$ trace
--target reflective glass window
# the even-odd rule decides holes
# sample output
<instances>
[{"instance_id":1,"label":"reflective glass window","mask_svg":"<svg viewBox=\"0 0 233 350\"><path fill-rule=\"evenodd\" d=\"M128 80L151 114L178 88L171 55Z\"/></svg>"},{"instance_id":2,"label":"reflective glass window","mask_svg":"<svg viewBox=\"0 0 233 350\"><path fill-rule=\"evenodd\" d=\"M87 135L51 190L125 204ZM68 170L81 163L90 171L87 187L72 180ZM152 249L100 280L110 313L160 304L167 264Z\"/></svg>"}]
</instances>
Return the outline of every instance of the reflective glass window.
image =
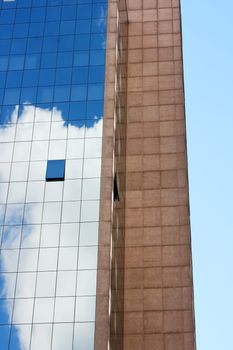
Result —
<instances>
[{"instance_id":1,"label":"reflective glass window","mask_svg":"<svg viewBox=\"0 0 233 350\"><path fill-rule=\"evenodd\" d=\"M84 145L84 141L83 139L71 140L73 139L69 140L68 139L67 146L67 158L69 159L82 158L83 156Z\"/></svg>"},{"instance_id":2,"label":"reflective glass window","mask_svg":"<svg viewBox=\"0 0 233 350\"><path fill-rule=\"evenodd\" d=\"M13 225L22 224L23 219L24 205L22 204L8 204L6 208L5 220L5 224L8 225ZM12 195L12 199L13 201L14 194L13 192ZM16 193L15 198L17 198L17 194ZM18 200L20 200L19 198L18 196ZM22 192L23 194L23 191Z\"/></svg>"},{"instance_id":3,"label":"reflective glass window","mask_svg":"<svg viewBox=\"0 0 233 350\"><path fill-rule=\"evenodd\" d=\"M65 35L70 34L74 34L75 30L75 22L74 20L72 21L62 21L60 25L60 34Z\"/></svg>"},{"instance_id":4,"label":"reflective glass window","mask_svg":"<svg viewBox=\"0 0 233 350\"><path fill-rule=\"evenodd\" d=\"M4 249L8 249L19 248L20 244L22 227L21 225L14 225L10 226L5 226L3 227L2 236L2 243L1 248Z\"/></svg>"},{"instance_id":5,"label":"reflective glass window","mask_svg":"<svg viewBox=\"0 0 233 350\"><path fill-rule=\"evenodd\" d=\"M36 294L37 297L53 297L55 294L56 274L55 272L38 272L37 275Z\"/></svg>"},{"instance_id":6,"label":"reflective glass window","mask_svg":"<svg viewBox=\"0 0 233 350\"><path fill-rule=\"evenodd\" d=\"M49 160L47 164L46 179L46 181L60 181L64 180L65 172L65 160Z\"/></svg>"},{"instance_id":7,"label":"reflective glass window","mask_svg":"<svg viewBox=\"0 0 233 350\"><path fill-rule=\"evenodd\" d=\"M28 161L30 157L31 142L19 142L18 144L17 142L17 147L14 148L13 161Z\"/></svg>"},{"instance_id":8,"label":"reflective glass window","mask_svg":"<svg viewBox=\"0 0 233 350\"><path fill-rule=\"evenodd\" d=\"M23 74L23 79L22 86L28 87L37 86L38 82L39 74L39 70L25 70ZM25 97L23 98L25 101L29 101L32 102L30 98L25 93ZM36 96L36 90L33 95ZM34 98L35 101L35 97ZM27 91L28 93L28 90ZM22 98L21 99L22 101Z\"/></svg>"},{"instance_id":9,"label":"reflective glass window","mask_svg":"<svg viewBox=\"0 0 233 350\"><path fill-rule=\"evenodd\" d=\"M84 270L82 271L78 271L77 288L77 294L78 296L82 296L95 295L96 293L96 285L97 271L95 270Z\"/></svg>"},{"instance_id":10,"label":"reflective glass window","mask_svg":"<svg viewBox=\"0 0 233 350\"><path fill-rule=\"evenodd\" d=\"M57 56L57 67L68 67L72 66L73 58L73 52L59 52Z\"/></svg>"},{"instance_id":11,"label":"reflective glass window","mask_svg":"<svg viewBox=\"0 0 233 350\"><path fill-rule=\"evenodd\" d=\"M69 120L82 120L86 118L86 101L81 101L83 102L72 102L70 103Z\"/></svg>"},{"instance_id":12,"label":"reflective glass window","mask_svg":"<svg viewBox=\"0 0 233 350\"><path fill-rule=\"evenodd\" d=\"M30 18L30 8L25 8L27 9L17 9L15 16L15 22L17 23L21 23L28 22Z\"/></svg>"},{"instance_id":13,"label":"reflective glass window","mask_svg":"<svg viewBox=\"0 0 233 350\"><path fill-rule=\"evenodd\" d=\"M14 27L13 34L15 38L22 38L27 37L29 28L29 23L24 23L22 24L15 24Z\"/></svg>"},{"instance_id":14,"label":"reflective glass window","mask_svg":"<svg viewBox=\"0 0 233 350\"><path fill-rule=\"evenodd\" d=\"M12 39L11 52L13 54L24 54L26 51L27 43L27 39L25 38L21 38L19 39Z\"/></svg>"},{"instance_id":15,"label":"reflective glass window","mask_svg":"<svg viewBox=\"0 0 233 350\"><path fill-rule=\"evenodd\" d=\"M61 270L75 270L77 267L77 259L78 249L75 247L61 247L59 251L59 258L58 269Z\"/></svg>"},{"instance_id":16,"label":"reflective glass window","mask_svg":"<svg viewBox=\"0 0 233 350\"><path fill-rule=\"evenodd\" d=\"M33 319L34 323L51 323L53 319L54 301L54 299L52 298L35 298L34 314Z\"/></svg>"},{"instance_id":17,"label":"reflective glass window","mask_svg":"<svg viewBox=\"0 0 233 350\"><path fill-rule=\"evenodd\" d=\"M74 312L75 298L73 297L57 297L55 300L55 305L54 322L72 322L74 319Z\"/></svg>"},{"instance_id":18,"label":"reflective glass window","mask_svg":"<svg viewBox=\"0 0 233 350\"><path fill-rule=\"evenodd\" d=\"M88 322L95 321L95 297L77 297L76 306L75 320L79 322Z\"/></svg>"},{"instance_id":19,"label":"reflective glass window","mask_svg":"<svg viewBox=\"0 0 233 350\"><path fill-rule=\"evenodd\" d=\"M101 157L101 155L102 147L101 149L102 144L101 139L97 138L94 138L90 139L86 139L85 142L85 148L84 157L87 158L95 158Z\"/></svg>"},{"instance_id":20,"label":"reflective glass window","mask_svg":"<svg viewBox=\"0 0 233 350\"><path fill-rule=\"evenodd\" d=\"M56 276L56 272L39 272L37 273L36 292L36 296L39 297L53 297L55 294Z\"/></svg>"},{"instance_id":21,"label":"reflective glass window","mask_svg":"<svg viewBox=\"0 0 233 350\"><path fill-rule=\"evenodd\" d=\"M45 185L43 181L32 181L34 182L29 182L27 188L26 202L31 202L29 203L37 202L41 202L43 201L44 193L44 189Z\"/></svg>"},{"instance_id":22,"label":"reflective glass window","mask_svg":"<svg viewBox=\"0 0 233 350\"><path fill-rule=\"evenodd\" d=\"M91 50L90 55L90 64L93 65L104 65L105 63L105 50Z\"/></svg>"},{"instance_id":23,"label":"reflective glass window","mask_svg":"<svg viewBox=\"0 0 233 350\"><path fill-rule=\"evenodd\" d=\"M39 85L44 86L49 85L47 86L54 84L55 78L55 69L53 68L49 68L51 69L41 69L40 72L39 81Z\"/></svg>"},{"instance_id":24,"label":"reflective glass window","mask_svg":"<svg viewBox=\"0 0 233 350\"><path fill-rule=\"evenodd\" d=\"M91 49L96 50L98 50L105 49L106 41L105 34L103 33L99 33L101 34L92 34L91 37L91 43L90 45Z\"/></svg>"},{"instance_id":25,"label":"reflective glass window","mask_svg":"<svg viewBox=\"0 0 233 350\"><path fill-rule=\"evenodd\" d=\"M46 122L41 123L39 122L34 125L33 136L33 140L48 140L49 138L50 129L51 125L50 123L44 123Z\"/></svg>"},{"instance_id":26,"label":"reflective glass window","mask_svg":"<svg viewBox=\"0 0 233 350\"><path fill-rule=\"evenodd\" d=\"M37 54L29 54L31 55L27 55L25 59L25 69L35 69L39 68L40 60L40 56Z\"/></svg>"},{"instance_id":27,"label":"reflective glass window","mask_svg":"<svg viewBox=\"0 0 233 350\"><path fill-rule=\"evenodd\" d=\"M65 201L77 200L81 200L81 180L77 179L79 180L74 179L76 180L66 180L64 186L64 195L63 200Z\"/></svg>"},{"instance_id":28,"label":"reflective glass window","mask_svg":"<svg viewBox=\"0 0 233 350\"><path fill-rule=\"evenodd\" d=\"M44 224L46 225L42 225L41 235L41 239L40 246L43 247L54 247L58 246L59 240L60 229L60 225L58 224Z\"/></svg>"},{"instance_id":29,"label":"reflective glass window","mask_svg":"<svg viewBox=\"0 0 233 350\"><path fill-rule=\"evenodd\" d=\"M84 5L80 5L78 6L77 17L79 20L82 19L86 19L91 18L92 14L92 5L90 4L86 4Z\"/></svg>"},{"instance_id":30,"label":"reflective glass window","mask_svg":"<svg viewBox=\"0 0 233 350\"><path fill-rule=\"evenodd\" d=\"M75 295L76 283L76 278L77 272L75 271L58 271L57 278L56 295L59 296L73 296Z\"/></svg>"},{"instance_id":31,"label":"reflective glass window","mask_svg":"<svg viewBox=\"0 0 233 350\"><path fill-rule=\"evenodd\" d=\"M29 32L29 37L36 37L43 36L44 32L44 28L45 24L44 22L36 23L32 22L30 23Z\"/></svg>"},{"instance_id":32,"label":"reflective glass window","mask_svg":"<svg viewBox=\"0 0 233 350\"><path fill-rule=\"evenodd\" d=\"M79 235L79 223L65 223L61 224L60 242L60 246L76 246L78 245Z\"/></svg>"},{"instance_id":33,"label":"reflective glass window","mask_svg":"<svg viewBox=\"0 0 233 350\"><path fill-rule=\"evenodd\" d=\"M63 190L63 182L61 181L51 181L46 183L45 194L45 201L48 202L60 201L62 200Z\"/></svg>"},{"instance_id":34,"label":"reflective glass window","mask_svg":"<svg viewBox=\"0 0 233 350\"><path fill-rule=\"evenodd\" d=\"M19 264L18 271L25 272L36 271L37 269L38 253L37 249L21 249L20 252L19 260Z\"/></svg>"},{"instance_id":35,"label":"reflective glass window","mask_svg":"<svg viewBox=\"0 0 233 350\"><path fill-rule=\"evenodd\" d=\"M92 159L85 159L84 162L84 166L83 177L86 178L91 178L100 177L101 165L101 159L99 158L94 158Z\"/></svg>"},{"instance_id":36,"label":"reflective glass window","mask_svg":"<svg viewBox=\"0 0 233 350\"><path fill-rule=\"evenodd\" d=\"M34 299L28 299L30 298L26 299L15 299L13 315L13 319L12 320L13 324L30 324L32 321L33 305Z\"/></svg>"},{"instance_id":37,"label":"reflective glass window","mask_svg":"<svg viewBox=\"0 0 233 350\"><path fill-rule=\"evenodd\" d=\"M53 35L55 36L44 37L43 44L43 51L46 52L56 52L58 48L58 36Z\"/></svg>"},{"instance_id":38,"label":"reflective glass window","mask_svg":"<svg viewBox=\"0 0 233 350\"><path fill-rule=\"evenodd\" d=\"M85 19L87 20L79 20L77 23L76 28L76 32L77 34L90 33L91 29L91 20L89 19Z\"/></svg>"},{"instance_id":39,"label":"reflective glass window","mask_svg":"<svg viewBox=\"0 0 233 350\"><path fill-rule=\"evenodd\" d=\"M31 154L31 160L43 160L47 159L48 149L48 141L35 141L32 143Z\"/></svg>"},{"instance_id":40,"label":"reflective glass window","mask_svg":"<svg viewBox=\"0 0 233 350\"><path fill-rule=\"evenodd\" d=\"M9 350L14 350L19 348L21 343L20 344L20 339L18 330L19 328L23 335L23 342L25 350L29 350L31 334L31 325L20 325L20 328L17 324L17 326L13 326L12 328L10 340Z\"/></svg>"},{"instance_id":41,"label":"reflective glass window","mask_svg":"<svg viewBox=\"0 0 233 350\"><path fill-rule=\"evenodd\" d=\"M59 37L58 50L59 51L63 51L61 52L67 51L71 51L73 50L74 42L74 35L63 35Z\"/></svg>"},{"instance_id":42,"label":"reflective glass window","mask_svg":"<svg viewBox=\"0 0 233 350\"><path fill-rule=\"evenodd\" d=\"M77 52L74 54L74 58L73 65L76 66L88 66L89 62L89 51L79 51L81 52Z\"/></svg>"},{"instance_id":43,"label":"reflective glass window","mask_svg":"<svg viewBox=\"0 0 233 350\"><path fill-rule=\"evenodd\" d=\"M78 222L80 218L80 202L78 201L67 202L69 201L65 202L63 202L62 211L62 222Z\"/></svg>"},{"instance_id":44,"label":"reflective glass window","mask_svg":"<svg viewBox=\"0 0 233 350\"><path fill-rule=\"evenodd\" d=\"M85 222L94 221L98 221L99 219L99 201L84 201L82 202L81 215L81 221Z\"/></svg>"},{"instance_id":45,"label":"reflective glass window","mask_svg":"<svg viewBox=\"0 0 233 350\"><path fill-rule=\"evenodd\" d=\"M64 20L72 20L76 19L76 17L77 7L75 6L63 6L62 8L61 19Z\"/></svg>"},{"instance_id":46,"label":"reflective glass window","mask_svg":"<svg viewBox=\"0 0 233 350\"><path fill-rule=\"evenodd\" d=\"M41 223L42 215L43 203L39 203L33 202L35 203L26 203L25 206L25 210L23 222L25 224L37 224Z\"/></svg>"},{"instance_id":47,"label":"reflective glass window","mask_svg":"<svg viewBox=\"0 0 233 350\"><path fill-rule=\"evenodd\" d=\"M37 53L41 52L43 42L43 38L41 37L34 37L32 38L28 38L27 47L27 52L31 54L33 53Z\"/></svg>"},{"instance_id":48,"label":"reflective glass window","mask_svg":"<svg viewBox=\"0 0 233 350\"><path fill-rule=\"evenodd\" d=\"M56 54L54 53L44 53L41 57L41 67L44 68L54 68L54 62L56 62Z\"/></svg>"},{"instance_id":49,"label":"reflective glass window","mask_svg":"<svg viewBox=\"0 0 233 350\"><path fill-rule=\"evenodd\" d=\"M79 260L78 265L79 269L86 269L84 270L91 269L97 269L97 247L95 246L93 247L80 247L79 250Z\"/></svg>"},{"instance_id":50,"label":"reflective glass window","mask_svg":"<svg viewBox=\"0 0 233 350\"><path fill-rule=\"evenodd\" d=\"M46 8L44 7L32 7L31 12L31 22L41 22L45 20Z\"/></svg>"},{"instance_id":51,"label":"reflective glass window","mask_svg":"<svg viewBox=\"0 0 233 350\"><path fill-rule=\"evenodd\" d=\"M66 179L70 179L81 178L83 173L82 174L83 164L83 160L79 159L71 159L66 161Z\"/></svg>"},{"instance_id":52,"label":"reflective glass window","mask_svg":"<svg viewBox=\"0 0 233 350\"><path fill-rule=\"evenodd\" d=\"M87 350L92 350L94 347L94 336L95 324L90 322L86 323L77 323L75 324L74 335L74 347L77 347L78 349L79 344L83 344L84 349Z\"/></svg>"},{"instance_id":53,"label":"reflective glass window","mask_svg":"<svg viewBox=\"0 0 233 350\"><path fill-rule=\"evenodd\" d=\"M77 35L75 39L75 47L74 45L75 50L88 50L90 46L90 35L88 34L84 34L80 35Z\"/></svg>"},{"instance_id":54,"label":"reflective glass window","mask_svg":"<svg viewBox=\"0 0 233 350\"><path fill-rule=\"evenodd\" d=\"M6 86L7 87L19 87L21 85L23 73L22 71L9 71L7 75Z\"/></svg>"},{"instance_id":55,"label":"reflective glass window","mask_svg":"<svg viewBox=\"0 0 233 350\"><path fill-rule=\"evenodd\" d=\"M17 277L17 282L15 298L19 298L34 297L36 281L36 273L30 273L26 272L28 273L19 273Z\"/></svg>"},{"instance_id":56,"label":"reflective glass window","mask_svg":"<svg viewBox=\"0 0 233 350\"><path fill-rule=\"evenodd\" d=\"M40 232L40 225L23 225L22 229L22 233L21 248L34 248L39 246Z\"/></svg>"},{"instance_id":57,"label":"reflective glass window","mask_svg":"<svg viewBox=\"0 0 233 350\"><path fill-rule=\"evenodd\" d=\"M61 11L61 7L59 6L48 6L46 9L46 19L50 21L52 21L59 20L60 19Z\"/></svg>"},{"instance_id":58,"label":"reflective glass window","mask_svg":"<svg viewBox=\"0 0 233 350\"><path fill-rule=\"evenodd\" d=\"M58 35L59 31L60 22L56 21L50 21L52 22L48 22L45 24L45 28L44 33L46 35Z\"/></svg>"},{"instance_id":59,"label":"reflective glass window","mask_svg":"<svg viewBox=\"0 0 233 350\"><path fill-rule=\"evenodd\" d=\"M58 324L55 324L54 326L53 333L52 350L61 350L65 349L68 350L72 350L73 329L73 324L71 323L62 323Z\"/></svg>"},{"instance_id":60,"label":"reflective glass window","mask_svg":"<svg viewBox=\"0 0 233 350\"><path fill-rule=\"evenodd\" d=\"M50 350L51 348L52 327L52 324L33 324L32 331L31 345L31 349L29 350L37 350L38 348L38 344L40 344L40 347L44 350ZM45 305L44 308L46 307Z\"/></svg>"},{"instance_id":61,"label":"reflective glass window","mask_svg":"<svg viewBox=\"0 0 233 350\"><path fill-rule=\"evenodd\" d=\"M39 261L38 270L41 271L55 271L57 267L58 248L41 248L40 250L39 257Z\"/></svg>"},{"instance_id":62,"label":"reflective glass window","mask_svg":"<svg viewBox=\"0 0 233 350\"><path fill-rule=\"evenodd\" d=\"M44 203L43 218L43 223L56 223L60 222L61 214L61 203L59 202L47 202L49 203Z\"/></svg>"},{"instance_id":63,"label":"reflective glass window","mask_svg":"<svg viewBox=\"0 0 233 350\"><path fill-rule=\"evenodd\" d=\"M83 180L82 195L82 200L92 200L99 199L100 195L100 180L98 179L85 179Z\"/></svg>"},{"instance_id":64,"label":"reflective glass window","mask_svg":"<svg viewBox=\"0 0 233 350\"><path fill-rule=\"evenodd\" d=\"M55 160L63 159L65 158L66 148L67 143L66 140L52 140L51 142L50 140L49 155L49 159L51 160Z\"/></svg>"},{"instance_id":65,"label":"reflective glass window","mask_svg":"<svg viewBox=\"0 0 233 350\"><path fill-rule=\"evenodd\" d=\"M44 180L46 171L47 162L45 161L36 161L34 162L30 162L29 173L29 181L32 180ZM35 128L34 131L35 133Z\"/></svg>"}]
</instances>

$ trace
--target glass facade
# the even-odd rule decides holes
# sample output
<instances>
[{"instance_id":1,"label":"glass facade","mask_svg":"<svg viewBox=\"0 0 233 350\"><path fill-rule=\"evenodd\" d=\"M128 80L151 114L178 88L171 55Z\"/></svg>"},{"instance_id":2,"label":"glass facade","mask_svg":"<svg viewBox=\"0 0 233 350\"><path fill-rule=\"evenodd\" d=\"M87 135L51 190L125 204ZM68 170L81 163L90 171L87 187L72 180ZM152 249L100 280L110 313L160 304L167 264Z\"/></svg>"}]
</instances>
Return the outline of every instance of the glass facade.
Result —
<instances>
[{"instance_id":1,"label":"glass facade","mask_svg":"<svg viewBox=\"0 0 233 350\"><path fill-rule=\"evenodd\" d=\"M105 63L107 0L24 0L6 1L0 0L0 232L1 240L0 263L0 350L94 350L96 283L97 267L100 179Z\"/></svg>"}]
</instances>

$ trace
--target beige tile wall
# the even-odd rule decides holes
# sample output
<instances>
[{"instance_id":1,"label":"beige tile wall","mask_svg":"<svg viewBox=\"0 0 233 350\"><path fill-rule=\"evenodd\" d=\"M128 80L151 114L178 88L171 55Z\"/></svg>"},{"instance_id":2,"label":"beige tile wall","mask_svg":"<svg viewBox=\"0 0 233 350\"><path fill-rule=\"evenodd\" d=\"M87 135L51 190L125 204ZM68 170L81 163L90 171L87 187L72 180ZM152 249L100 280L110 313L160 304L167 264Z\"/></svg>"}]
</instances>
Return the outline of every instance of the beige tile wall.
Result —
<instances>
[{"instance_id":1,"label":"beige tile wall","mask_svg":"<svg viewBox=\"0 0 233 350\"><path fill-rule=\"evenodd\" d=\"M126 163L125 159L126 145L126 108L127 86L127 34L128 28L127 21L126 4L125 0L109 0L108 17L108 25L106 59L105 100L104 116L102 173L101 180L100 215L99 238L99 253L98 262L97 285L96 327L95 340L95 350L122 350L123 348L124 300L123 296L124 290L124 241L125 211L124 205L125 201ZM115 172L117 173L120 195L120 202L113 200L113 180Z\"/></svg>"},{"instance_id":2,"label":"beige tile wall","mask_svg":"<svg viewBox=\"0 0 233 350\"><path fill-rule=\"evenodd\" d=\"M183 79L179 0L128 0L129 25L128 30L128 85L126 183L125 259L124 350L194 350L194 330L193 297L190 240L189 211L187 177L186 144L183 87Z\"/></svg>"},{"instance_id":3,"label":"beige tile wall","mask_svg":"<svg viewBox=\"0 0 233 350\"><path fill-rule=\"evenodd\" d=\"M119 14L124 17L125 0L109 0L109 5L105 94L105 106L101 194L99 256L97 292L97 308L95 350L105 350L110 349L129 350L195 350L195 341L190 233L186 149L182 59L179 0L127 0L129 25L126 32L120 34L128 40L127 123L116 129L117 99L119 93L117 52L116 48L119 43ZM112 198L113 175L117 164L122 171L125 160L124 153L118 154L115 146L119 129L121 136L125 135L126 155L125 193L120 193L125 200L124 204L114 204ZM119 234L125 239L116 241L116 212L125 205L125 211L119 215L126 221ZM114 276L118 274L116 266L120 266L120 276L125 280L120 283L124 293L118 293ZM115 336L121 328L123 332L123 345ZM124 307L121 314L122 295L124 299ZM124 265L120 260L124 256Z\"/></svg>"}]
</instances>

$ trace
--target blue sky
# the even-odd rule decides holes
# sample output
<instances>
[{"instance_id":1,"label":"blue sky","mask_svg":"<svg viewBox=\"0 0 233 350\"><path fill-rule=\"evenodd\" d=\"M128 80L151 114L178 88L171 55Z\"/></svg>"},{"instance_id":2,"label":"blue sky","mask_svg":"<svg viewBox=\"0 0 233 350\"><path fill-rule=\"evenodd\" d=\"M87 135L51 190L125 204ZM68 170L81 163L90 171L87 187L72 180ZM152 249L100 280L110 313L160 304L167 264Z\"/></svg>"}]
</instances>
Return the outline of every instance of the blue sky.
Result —
<instances>
[{"instance_id":1,"label":"blue sky","mask_svg":"<svg viewBox=\"0 0 233 350\"><path fill-rule=\"evenodd\" d=\"M233 313L233 23L232 19L233 5L232 0L224 0L220 2L216 0L182 0L183 41L186 102L190 195L193 257L194 270L197 350L215 350L232 348Z\"/></svg>"}]
</instances>

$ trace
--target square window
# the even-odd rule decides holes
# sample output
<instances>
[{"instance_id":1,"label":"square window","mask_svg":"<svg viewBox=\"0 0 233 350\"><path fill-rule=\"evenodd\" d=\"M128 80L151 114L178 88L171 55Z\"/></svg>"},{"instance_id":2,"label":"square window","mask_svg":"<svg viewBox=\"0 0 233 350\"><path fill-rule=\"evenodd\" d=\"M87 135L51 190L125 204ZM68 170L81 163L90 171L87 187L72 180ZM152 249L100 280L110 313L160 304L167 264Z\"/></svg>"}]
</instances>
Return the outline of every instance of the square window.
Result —
<instances>
[{"instance_id":1,"label":"square window","mask_svg":"<svg viewBox=\"0 0 233 350\"><path fill-rule=\"evenodd\" d=\"M47 167L46 177L46 181L64 181L65 171L65 160L48 160Z\"/></svg>"}]
</instances>

